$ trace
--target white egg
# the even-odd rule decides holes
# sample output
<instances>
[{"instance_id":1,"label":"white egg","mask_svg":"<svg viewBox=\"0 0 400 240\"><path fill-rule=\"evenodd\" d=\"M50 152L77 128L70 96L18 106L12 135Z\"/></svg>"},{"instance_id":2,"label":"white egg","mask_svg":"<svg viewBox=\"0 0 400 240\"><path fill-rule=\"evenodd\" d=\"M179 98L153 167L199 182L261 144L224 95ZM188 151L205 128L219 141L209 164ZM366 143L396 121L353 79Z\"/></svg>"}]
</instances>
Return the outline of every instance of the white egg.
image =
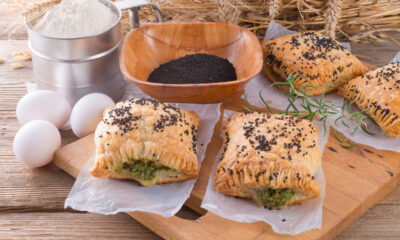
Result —
<instances>
[{"instance_id":1,"label":"white egg","mask_svg":"<svg viewBox=\"0 0 400 240\"><path fill-rule=\"evenodd\" d=\"M19 130L15 136L14 140L13 145L14 152L17 158L22 162L31 167L40 167L45 165L52 161L54 152L60 147L61 143L61 137L59 132L57 128L51 123L47 121L41 120L35 120L28 123L23 126Z\"/></svg>"},{"instance_id":2,"label":"white egg","mask_svg":"<svg viewBox=\"0 0 400 240\"><path fill-rule=\"evenodd\" d=\"M71 127L75 135L81 138L90 134L94 132L98 124L102 118L104 109L111 106L115 105L114 101L108 96L104 94L100 93L91 93L81 98L75 105L72 110L70 120Z\"/></svg>"},{"instance_id":3,"label":"white egg","mask_svg":"<svg viewBox=\"0 0 400 240\"><path fill-rule=\"evenodd\" d=\"M18 120L21 124L25 124L33 120L45 120L55 125L58 129L62 128L69 118L71 111L71 107L69 103L65 97L60 93L52 91L46 90L39 90L27 94L23 97L19 101L17 106L16 113Z\"/></svg>"}]
</instances>

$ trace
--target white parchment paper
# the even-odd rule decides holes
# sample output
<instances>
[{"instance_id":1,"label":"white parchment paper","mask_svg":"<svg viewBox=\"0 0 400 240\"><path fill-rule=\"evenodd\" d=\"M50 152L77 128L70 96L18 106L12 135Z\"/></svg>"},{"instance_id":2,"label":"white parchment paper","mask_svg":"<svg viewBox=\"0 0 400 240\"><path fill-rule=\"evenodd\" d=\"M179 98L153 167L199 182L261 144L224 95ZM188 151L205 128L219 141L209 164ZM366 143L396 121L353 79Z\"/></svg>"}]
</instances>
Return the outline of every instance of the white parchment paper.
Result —
<instances>
[{"instance_id":1,"label":"white parchment paper","mask_svg":"<svg viewBox=\"0 0 400 240\"><path fill-rule=\"evenodd\" d=\"M118 180L106 178L95 178L91 176L89 172L94 164L94 156L92 156L81 171L73 186L65 203L65 207L69 206L77 210L105 214L115 214L119 212L125 212L140 211L158 214L164 217L171 217L179 210L190 195L196 179L173 183L169 183L145 188L133 181L125 180ZM220 104L181 104L173 103L174 106L188 110L195 111L200 117L199 129L197 139L199 167L204 158L207 146L210 141L216 124L220 116ZM126 85L126 92L123 98L134 97L148 97L132 83Z\"/></svg>"},{"instance_id":2,"label":"white parchment paper","mask_svg":"<svg viewBox=\"0 0 400 240\"><path fill-rule=\"evenodd\" d=\"M367 120L368 128L371 132L376 134L372 136L367 134L360 130L353 134L352 133L354 128L347 128L341 124L335 125L335 118L330 117L327 122L328 127L331 126L343 134L349 139L357 143L371 146L377 149L386 150L390 150L400 152L400 139L387 137L381 129L376 124L371 121ZM259 98L260 89L265 100L271 101L270 105L275 108L281 110L285 109L288 104L287 95L281 92L275 87L271 87L272 82L268 79L264 73L262 73L255 78L251 80L245 89L247 97L250 103L256 106L264 106ZM288 30L282 26L274 22L271 22L265 36L265 40L267 40L293 33L295 32ZM344 98L335 92L326 95L325 98L331 100L336 101L338 106L342 105ZM399 52L391 62L400 62L400 52ZM350 50L350 43L342 43L343 46ZM299 106L301 102L300 98L295 104ZM357 106L353 105L353 110L359 110ZM346 123L352 127L351 122Z\"/></svg>"},{"instance_id":3,"label":"white parchment paper","mask_svg":"<svg viewBox=\"0 0 400 240\"><path fill-rule=\"evenodd\" d=\"M284 234L295 235L313 229L320 229L322 224L322 214L323 200L325 196L325 179L321 165L315 175L317 183L321 186L321 197L307 201L299 205L290 206L279 210L271 210L259 208L257 204L250 200L232 197L215 191L213 184L215 178L214 174L219 161L216 160L208 183L206 193L202 202L201 207L217 215L234 221L251 223L252 222L263 221L271 225L274 232ZM320 122L315 122L319 129L319 146L322 153L328 140L329 132L324 135L323 126ZM235 112L231 111L224 111L224 121ZM217 159L220 159L222 151L219 152Z\"/></svg>"}]
</instances>

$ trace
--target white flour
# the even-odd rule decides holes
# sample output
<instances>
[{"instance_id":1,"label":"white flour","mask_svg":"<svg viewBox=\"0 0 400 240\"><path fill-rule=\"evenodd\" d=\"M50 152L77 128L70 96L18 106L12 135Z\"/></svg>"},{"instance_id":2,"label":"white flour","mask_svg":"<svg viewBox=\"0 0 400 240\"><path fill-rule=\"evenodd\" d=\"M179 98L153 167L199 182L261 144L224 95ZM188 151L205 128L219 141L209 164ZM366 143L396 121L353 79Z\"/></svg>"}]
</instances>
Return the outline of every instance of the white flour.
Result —
<instances>
[{"instance_id":1,"label":"white flour","mask_svg":"<svg viewBox=\"0 0 400 240\"><path fill-rule=\"evenodd\" d=\"M105 31L113 25L117 20L117 16L109 7L97 0L62 0L62 2L46 13L40 21L32 29L46 36L64 38L71 38L82 37L99 34Z\"/></svg>"}]
</instances>

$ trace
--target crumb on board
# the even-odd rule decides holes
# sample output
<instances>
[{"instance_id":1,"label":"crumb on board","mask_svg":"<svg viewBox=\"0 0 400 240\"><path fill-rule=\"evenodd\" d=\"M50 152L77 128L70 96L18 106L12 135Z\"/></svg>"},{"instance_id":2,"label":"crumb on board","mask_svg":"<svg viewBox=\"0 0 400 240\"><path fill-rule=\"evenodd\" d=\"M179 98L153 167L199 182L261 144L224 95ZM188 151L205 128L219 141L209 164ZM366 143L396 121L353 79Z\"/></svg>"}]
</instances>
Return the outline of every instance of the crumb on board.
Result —
<instances>
[{"instance_id":1,"label":"crumb on board","mask_svg":"<svg viewBox=\"0 0 400 240\"><path fill-rule=\"evenodd\" d=\"M7 60L0 58L0 59L0 64L6 63L4 62Z\"/></svg>"},{"instance_id":2,"label":"crumb on board","mask_svg":"<svg viewBox=\"0 0 400 240\"><path fill-rule=\"evenodd\" d=\"M32 59L32 57L31 53L29 49L24 49L20 51L12 54L15 60L18 61L28 61Z\"/></svg>"},{"instance_id":3,"label":"crumb on board","mask_svg":"<svg viewBox=\"0 0 400 240\"><path fill-rule=\"evenodd\" d=\"M25 65L21 62L14 62L16 63L12 63L10 64L13 69L19 69L24 67Z\"/></svg>"}]
</instances>

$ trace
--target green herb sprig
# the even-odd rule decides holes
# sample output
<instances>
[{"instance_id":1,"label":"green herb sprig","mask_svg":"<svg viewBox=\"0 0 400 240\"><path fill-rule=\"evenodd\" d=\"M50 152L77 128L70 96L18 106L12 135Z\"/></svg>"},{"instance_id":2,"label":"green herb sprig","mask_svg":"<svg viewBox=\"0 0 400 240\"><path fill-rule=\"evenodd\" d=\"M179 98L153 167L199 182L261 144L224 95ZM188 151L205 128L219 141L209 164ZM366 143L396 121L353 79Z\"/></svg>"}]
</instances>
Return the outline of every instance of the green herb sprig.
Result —
<instances>
[{"instance_id":1,"label":"green herb sprig","mask_svg":"<svg viewBox=\"0 0 400 240\"><path fill-rule=\"evenodd\" d=\"M367 127L366 119L372 119L367 115L366 115L364 110L358 111L354 111L352 108L352 103L345 100L341 106L338 106L336 102L325 99L325 95L330 86L327 87L319 97L313 97L306 94L305 88L309 87L316 88L312 85L306 85L301 88L300 91L295 88L295 80L300 77L306 78L301 74L294 75L290 74L288 77L286 82L277 82L272 84L271 87L278 85L289 85L288 105L284 110L277 114L291 115L312 121L314 121L316 118L324 124L324 131L327 132L327 119L330 117L335 117L335 125L341 124L347 128L351 128L348 122L354 122L354 128L351 134L355 134L359 129L370 135L376 135L369 131ZM260 99L267 108L269 112L273 114L271 108L267 102L263 97L260 90L259 95ZM247 99L246 93L244 95L245 100L249 107L245 107L246 110L250 112L256 112ZM296 100L300 98L302 101L299 108L295 104ZM343 139L339 138L337 134L335 134L336 138L341 142L345 142ZM348 146L342 145L345 148L352 148L354 144Z\"/></svg>"}]
</instances>

